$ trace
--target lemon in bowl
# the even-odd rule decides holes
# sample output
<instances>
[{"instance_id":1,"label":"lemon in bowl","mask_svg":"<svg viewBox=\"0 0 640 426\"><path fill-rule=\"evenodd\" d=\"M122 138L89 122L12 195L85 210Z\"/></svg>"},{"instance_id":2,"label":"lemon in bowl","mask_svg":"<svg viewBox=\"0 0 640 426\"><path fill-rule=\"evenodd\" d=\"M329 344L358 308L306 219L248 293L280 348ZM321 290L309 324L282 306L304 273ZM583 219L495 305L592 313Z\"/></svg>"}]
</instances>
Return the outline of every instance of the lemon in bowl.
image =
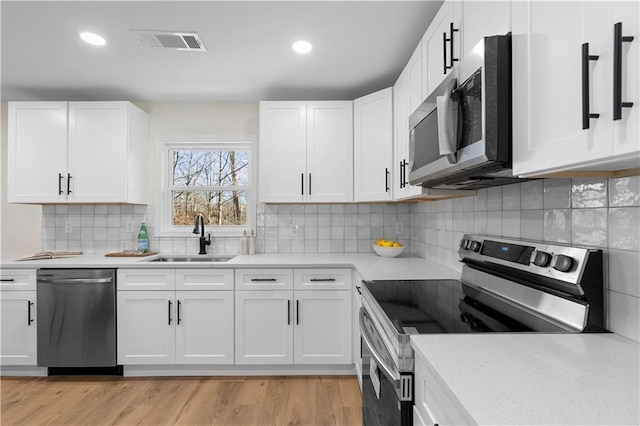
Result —
<instances>
[{"instance_id":1,"label":"lemon in bowl","mask_svg":"<svg viewBox=\"0 0 640 426\"><path fill-rule=\"evenodd\" d=\"M389 240L379 239L372 246L377 255L384 257L390 258L399 256L404 250L404 247L401 243Z\"/></svg>"}]
</instances>

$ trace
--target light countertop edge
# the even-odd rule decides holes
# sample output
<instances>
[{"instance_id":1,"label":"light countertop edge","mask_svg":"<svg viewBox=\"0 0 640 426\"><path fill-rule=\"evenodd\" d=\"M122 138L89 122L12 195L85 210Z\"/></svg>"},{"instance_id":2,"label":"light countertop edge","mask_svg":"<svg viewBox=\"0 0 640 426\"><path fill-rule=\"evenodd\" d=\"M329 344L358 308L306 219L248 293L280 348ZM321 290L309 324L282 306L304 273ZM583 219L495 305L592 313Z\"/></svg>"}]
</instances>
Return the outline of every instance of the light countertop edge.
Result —
<instances>
[{"instance_id":1,"label":"light countertop edge","mask_svg":"<svg viewBox=\"0 0 640 426\"><path fill-rule=\"evenodd\" d=\"M179 262L149 262L160 254L143 258L109 257L98 254L90 254L79 257L29 261L2 260L1 269L73 268L186 268L196 269L201 268L234 268L311 268L315 267L330 268L355 268L364 280L408 280L431 279L436 280L459 279L461 273L423 258L415 257L382 258L373 253L350 254L346 253L332 254L272 254L238 255L229 261L220 263L202 262L191 262L187 263Z\"/></svg>"},{"instance_id":2,"label":"light countertop edge","mask_svg":"<svg viewBox=\"0 0 640 426\"><path fill-rule=\"evenodd\" d=\"M605 425L640 424L640 343L612 333L596 334L479 333L475 334L446 334L411 336L411 346L435 376L446 394L461 412L480 425L494 424L525 425L534 424L561 425L598 424Z\"/></svg>"}]
</instances>

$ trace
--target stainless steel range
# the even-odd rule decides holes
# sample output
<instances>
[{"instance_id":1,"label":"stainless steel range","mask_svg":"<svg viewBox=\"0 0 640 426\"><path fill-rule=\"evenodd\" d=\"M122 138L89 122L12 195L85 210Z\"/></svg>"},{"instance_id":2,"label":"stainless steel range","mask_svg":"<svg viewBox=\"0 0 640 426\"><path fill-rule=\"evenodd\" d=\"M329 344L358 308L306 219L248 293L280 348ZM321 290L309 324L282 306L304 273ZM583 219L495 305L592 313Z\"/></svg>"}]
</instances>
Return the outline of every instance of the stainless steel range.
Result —
<instances>
[{"instance_id":1,"label":"stainless steel range","mask_svg":"<svg viewBox=\"0 0 640 426\"><path fill-rule=\"evenodd\" d=\"M573 333L606 331L604 324L603 255L601 250L466 234L460 242L459 255L462 266L461 280L363 281L360 323L363 351L363 424L368 426L377 425L412 425L414 354L409 342L411 335L430 333L523 332Z\"/></svg>"}]
</instances>

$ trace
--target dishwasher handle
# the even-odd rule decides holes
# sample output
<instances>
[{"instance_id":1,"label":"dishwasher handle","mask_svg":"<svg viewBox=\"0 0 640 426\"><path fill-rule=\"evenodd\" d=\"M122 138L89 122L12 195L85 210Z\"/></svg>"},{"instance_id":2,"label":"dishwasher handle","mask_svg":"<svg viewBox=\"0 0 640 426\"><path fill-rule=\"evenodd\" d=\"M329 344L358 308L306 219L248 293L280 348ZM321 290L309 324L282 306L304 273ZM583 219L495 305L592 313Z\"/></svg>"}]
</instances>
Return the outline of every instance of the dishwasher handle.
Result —
<instances>
[{"instance_id":1,"label":"dishwasher handle","mask_svg":"<svg viewBox=\"0 0 640 426\"><path fill-rule=\"evenodd\" d=\"M113 281L111 277L105 278L50 278L40 276L42 277L38 277L38 282L53 284L87 284L110 283Z\"/></svg>"}]
</instances>

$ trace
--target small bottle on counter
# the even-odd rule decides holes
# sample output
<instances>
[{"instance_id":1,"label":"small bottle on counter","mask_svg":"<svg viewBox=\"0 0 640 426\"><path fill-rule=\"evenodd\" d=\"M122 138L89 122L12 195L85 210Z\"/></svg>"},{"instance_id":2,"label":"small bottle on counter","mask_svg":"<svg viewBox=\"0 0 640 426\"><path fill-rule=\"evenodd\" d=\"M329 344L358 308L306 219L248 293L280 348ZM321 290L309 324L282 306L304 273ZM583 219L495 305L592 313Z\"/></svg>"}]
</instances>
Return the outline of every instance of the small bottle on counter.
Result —
<instances>
[{"instance_id":1,"label":"small bottle on counter","mask_svg":"<svg viewBox=\"0 0 640 426\"><path fill-rule=\"evenodd\" d=\"M249 239L245 230L244 232L243 230L243 235L241 238L241 254L245 254L243 255L249 254L249 246L248 248L249 240L248 242Z\"/></svg>"},{"instance_id":2,"label":"small bottle on counter","mask_svg":"<svg viewBox=\"0 0 640 426\"><path fill-rule=\"evenodd\" d=\"M141 227L137 238L137 244L138 252L142 253L147 252L148 252L149 248L149 243L147 230L145 222L144 221L141 223Z\"/></svg>"},{"instance_id":3,"label":"small bottle on counter","mask_svg":"<svg viewBox=\"0 0 640 426\"><path fill-rule=\"evenodd\" d=\"M248 240L248 254L252 255L255 254L255 235L253 230L252 229L251 234Z\"/></svg>"}]
</instances>

